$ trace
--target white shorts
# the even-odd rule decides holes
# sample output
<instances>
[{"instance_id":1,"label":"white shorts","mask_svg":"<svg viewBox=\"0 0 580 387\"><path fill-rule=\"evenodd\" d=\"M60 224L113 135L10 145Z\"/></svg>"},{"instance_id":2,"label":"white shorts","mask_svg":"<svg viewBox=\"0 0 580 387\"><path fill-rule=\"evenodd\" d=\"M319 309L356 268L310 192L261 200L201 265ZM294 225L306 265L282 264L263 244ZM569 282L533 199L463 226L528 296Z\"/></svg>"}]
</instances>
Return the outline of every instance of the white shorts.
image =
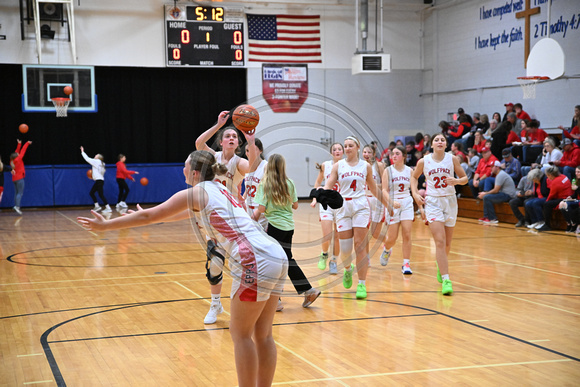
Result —
<instances>
[{"instance_id":1,"label":"white shorts","mask_svg":"<svg viewBox=\"0 0 580 387\"><path fill-rule=\"evenodd\" d=\"M376 197L372 196L367 196L370 208L370 216L371 222L377 223L381 223L385 220L384 211L384 207L383 205Z\"/></svg>"},{"instance_id":2,"label":"white shorts","mask_svg":"<svg viewBox=\"0 0 580 387\"><path fill-rule=\"evenodd\" d=\"M457 199L455 195L443 196L438 197L428 195L425 199L425 212L426 218L429 223L436 222L444 222L446 227L455 227L458 212Z\"/></svg>"},{"instance_id":3,"label":"white shorts","mask_svg":"<svg viewBox=\"0 0 580 387\"><path fill-rule=\"evenodd\" d=\"M394 209L394 212L392 216L390 216L390 224L398 223L404 220L414 220L414 212L413 199L411 196L401 199L393 199L401 204L401 208ZM389 219L389 215L387 210L385 210L386 219Z\"/></svg>"},{"instance_id":4,"label":"white shorts","mask_svg":"<svg viewBox=\"0 0 580 387\"><path fill-rule=\"evenodd\" d=\"M319 215L320 221L326 221L326 220L335 222L337 218L337 215L338 209L333 209L329 207L328 206L326 210L319 204Z\"/></svg>"},{"instance_id":5,"label":"white shorts","mask_svg":"<svg viewBox=\"0 0 580 387\"><path fill-rule=\"evenodd\" d=\"M244 266L239 262L231 258L229 263L231 270L232 284L230 296L232 300L238 293L241 301L258 302L268 300L271 295L282 295L284 284L287 277L288 267L288 260L286 254L282 248L275 240L271 239L271 243L267 246L268 252L252 243L254 255L255 263L251 263Z\"/></svg>"},{"instance_id":6,"label":"white shorts","mask_svg":"<svg viewBox=\"0 0 580 387\"><path fill-rule=\"evenodd\" d=\"M354 227L365 228L369 225L370 215L369 203L366 196L352 199L350 198L344 198L343 206L338 210L336 223L338 232L350 230Z\"/></svg>"}]
</instances>

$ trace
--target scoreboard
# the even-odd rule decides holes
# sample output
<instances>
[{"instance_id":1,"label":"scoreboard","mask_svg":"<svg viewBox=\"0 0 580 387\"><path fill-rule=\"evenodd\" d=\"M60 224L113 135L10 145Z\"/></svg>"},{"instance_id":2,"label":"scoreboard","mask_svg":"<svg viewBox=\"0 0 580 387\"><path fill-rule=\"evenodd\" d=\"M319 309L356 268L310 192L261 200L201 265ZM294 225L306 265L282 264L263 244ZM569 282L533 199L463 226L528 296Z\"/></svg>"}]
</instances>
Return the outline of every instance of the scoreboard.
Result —
<instances>
[{"instance_id":1,"label":"scoreboard","mask_svg":"<svg viewBox=\"0 0 580 387\"><path fill-rule=\"evenodd\" d=\"M225 11L224 7L198 6L166 6L165 26L166 30L166 63L167 67L192 66L210 67L214 66L243 67L245 63L244 36L244 26L243 21L230 21L225 16Z\"/></svg>"}]
</instances>

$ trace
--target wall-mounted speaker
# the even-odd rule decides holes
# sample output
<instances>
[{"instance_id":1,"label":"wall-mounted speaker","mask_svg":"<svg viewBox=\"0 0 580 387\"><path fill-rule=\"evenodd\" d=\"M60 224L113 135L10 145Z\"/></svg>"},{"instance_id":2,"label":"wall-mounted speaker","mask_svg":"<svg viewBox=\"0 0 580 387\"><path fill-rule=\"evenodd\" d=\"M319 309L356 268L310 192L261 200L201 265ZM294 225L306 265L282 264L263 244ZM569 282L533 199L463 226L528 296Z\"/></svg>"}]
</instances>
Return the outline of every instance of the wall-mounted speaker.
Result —
<instances>
[{"instance_id":1,"label":"wall-mounted speaker","mask_svg":"<svg viewBox=\"0 0 580 387\"><path fill-rule=\"evenodd\" d=\"M63 8L62 4L54 3L39 3L40 20L60 20L62 17L62 12Z\"/></svg>"}]
</instances>

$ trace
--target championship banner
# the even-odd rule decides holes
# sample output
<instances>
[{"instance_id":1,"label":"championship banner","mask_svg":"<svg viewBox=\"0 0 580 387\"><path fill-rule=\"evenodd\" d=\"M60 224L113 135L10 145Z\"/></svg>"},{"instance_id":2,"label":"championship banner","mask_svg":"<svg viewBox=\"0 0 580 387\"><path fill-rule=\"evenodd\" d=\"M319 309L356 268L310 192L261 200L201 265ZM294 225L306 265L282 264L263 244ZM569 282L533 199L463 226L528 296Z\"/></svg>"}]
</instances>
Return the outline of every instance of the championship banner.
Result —
<instances>
[{"instance_id":1,"label":"championship banner","mask_svg":"<svg viewBox=\"0 0 580 387\"><path fill-rule=\"evenodd\" d=\"M263 96L274 113L296 113L304 103L308 96L308 68L306 64L262 64Z\"/></svg>"}]
</instances>

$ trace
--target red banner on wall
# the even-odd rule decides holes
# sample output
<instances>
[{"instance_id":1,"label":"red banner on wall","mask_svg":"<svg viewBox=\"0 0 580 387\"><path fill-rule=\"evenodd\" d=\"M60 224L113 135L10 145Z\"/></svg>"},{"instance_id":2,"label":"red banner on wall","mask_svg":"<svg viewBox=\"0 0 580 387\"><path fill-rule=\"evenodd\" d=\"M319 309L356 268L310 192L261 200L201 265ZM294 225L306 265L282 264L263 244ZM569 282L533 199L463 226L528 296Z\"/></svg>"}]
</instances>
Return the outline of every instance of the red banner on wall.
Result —
<instances>
[{"instance_id":1,"label":"red banner on wall","mask_svg":"<svg viewBox=\"0 0 580 387\"><path fill-rule=\"evenodd\" d=\"M308 68L306 64L262 64L263 96L274 113L293 113L298 112L300 108L308 97Z\"/></svg>"}]
</instances>

